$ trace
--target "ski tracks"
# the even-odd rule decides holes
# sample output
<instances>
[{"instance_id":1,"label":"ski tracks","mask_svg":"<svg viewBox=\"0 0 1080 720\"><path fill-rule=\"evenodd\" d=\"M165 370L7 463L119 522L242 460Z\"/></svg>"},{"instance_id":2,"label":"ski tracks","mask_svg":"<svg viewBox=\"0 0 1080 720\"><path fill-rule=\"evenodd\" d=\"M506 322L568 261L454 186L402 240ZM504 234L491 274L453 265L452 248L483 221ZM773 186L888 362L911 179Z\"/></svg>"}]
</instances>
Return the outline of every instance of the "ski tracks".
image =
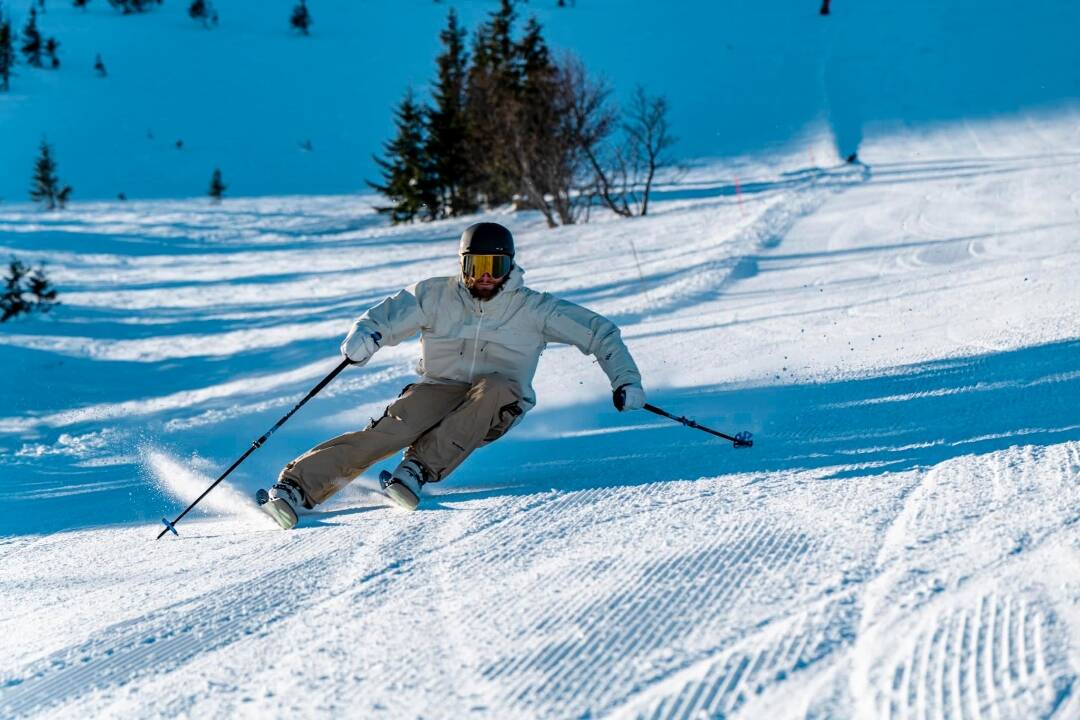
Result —
<instances>
[{"instance_id":1,"label":"ski tracks","mask_svg":"<svg viewBox=\"0 0 1080 720\"><path fill-rule=\"evenodd\" d=\"M989 455L960 457L927 470L884 537L878 561L879 571L862 593L863 613L852 658L849 692L861 717L955 719L1052 717L1070 695L1076 680L1074 649L1077 630L1061 620L1061 612L1075 614L1075 589L1053 580L1058 575L1076 578L1078 555L1076 470L1078 443L1045 447L1015 447Z\"/></svg>"},{"instance_id":2,"label":"ski tracks","mask_svg":"<svg viewBox=\"0 0 1080 720\"><path fill-rule=\"evenodd\" d=\"M0 697L0 717L19 717L92 694L109 696L110 691L143 676L172 674L197 658L251 636L264 635L277 623L290 618L326 594L335 577L334 568L342 563L341 546L356 547L360 528L354 526L338 534L325 527L290 535L267 532L247 541L250 547L260 546L256 557L245 555L222 562L217 572L224 577L247 574L253 566L259 569L256 575L149 611L95 631L91 637L38 660L19 672L5 672ZM152 588L128 588L132 593L167 597L172 590L172 582L185 582L183 575ZM214 552L205 541L188 545L201 554L203 563L215 563ZM213 527L212 522L189 526L189 530ZM121 554L111 560L123 564Z\"/></svg>"},{"instance_id":3,"label":"ski tracks","mask_svg":"<svg viewBox=\"0 0 1080 720\"><path fill-rule=\"evenodd\" d=\"M790 181L790 185L763 201L764 205L752 218L734 222L739 226L732 237L726 237L727 227L732 221L725 218L722 224L724 231L718 236L713 234L698 252L693 272L677 274L661 286L652 287L648 294L649 315L658 315L713 299L731 283L758 274L758 254L778 247L785 236L799 220L812 214L826 202L830 195L841 192L870 180L869 171L864 167L841 166L836 168L805 173Z\"/></svg>"},{"instance_id":4,"label":"ski tracks","mask_svg":"<svg viewBox=\"0 0 1080 720\"><path fill-rule=\"evenodd\" d=\"M699 718L726 717L745 709L748 717L773 717L777 711L761 712L761 700L780 688L788 711L799 703L798 694L787 681L799 673L819 674L830 665L828 658L850 643L855 612L853 594L849 592L838 598L831 598L793 616L769 624L730 646L649 689L631 703L612 714L612 718L646 718L650 720L695 720Z\"/></svg>"},{"instance_id":5,"label":"ski tracks","mask_svg":"<svg viewBox=\"0 0 1080 720\"><path fill-rule=\"evenodd\" d=\"M835 566L834 551L817 530L795 520L778 521L747 512L729 515L730 508L715 480L553 493L527 514L512 507L455 508L456 520L442 528L452 550L439 558L441 618L478 701L476 706L500 716L563 717L610 712L686 666L688 658L710 658L745 635L771 628L785 602L807 590L797 568ZM797 627L748 657L725 656L704 682L683 692L703 695L693 706L715 708L775 676L793 672L829 652L835 643L822 641L831 626L817 618L800 622L782 618L774 624ZM690 492L698 498L697 504L681 504L677 497ZM630 547L624 543L627 536L639 538ZM621 515L620 523L608 523L611 515ZM543 547L532 541L543 535Z\"/></svg>"},{"instance_id":6,"label":"ski tracks","mask_svg":"<svg viewBox=\"0 0 1080 720\"><path fill-rule=\"evenodd\" d=\"M884 686L880 688L881 716L892 718L1022 718L1051 716L1072 688L1074 680L1063 644L1062 629L1044 597L987 592L964 604L933 612L885 665Z\"/></svg>"}]
</instances>

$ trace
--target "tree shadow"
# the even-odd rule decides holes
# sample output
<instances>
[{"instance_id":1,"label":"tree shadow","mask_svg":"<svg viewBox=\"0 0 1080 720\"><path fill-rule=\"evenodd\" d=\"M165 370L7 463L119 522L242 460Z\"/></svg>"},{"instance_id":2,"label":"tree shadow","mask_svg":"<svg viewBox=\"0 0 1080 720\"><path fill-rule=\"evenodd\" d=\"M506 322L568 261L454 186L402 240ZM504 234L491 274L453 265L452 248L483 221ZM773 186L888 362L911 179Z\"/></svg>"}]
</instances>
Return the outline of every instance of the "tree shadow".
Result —
<instances>
[{"instance_id":1,"label":"tree shadow","mask_svg":"<svg viewBox=\"0 0 1080 720\"><path fill-rule=\"evenodd\" d=\"M1076 369L1080 340L1069 340L1015 350L901 366L874 376L828 382L694 388L653 392L651 403L729 434L747 429L756 435L753 449L736 450L727 442L641 411L619 414L602 402L544 411L542 403L514 432L475 453L445 482L431 486L424 508L434 513L470 500L602 487L628 486L738 474L756 481L786 473L809 471L836 482L928 467L961 455L988 453L1014 445L1058 443L1080 439L1080 372ZM88 466L62 458L16 458L9 455L9 476L0 487L0 498L7 508L0 535L26 535L134 521L152 521L186 504L166 496L141 478L138 465ZM224 462L243 450L243 439L258 436L292 402L229 419L229 433L222 435L221 420L193 426L182 432L182 444ZM294 454L336 432L319 421L290 427L287 443L280 438L242 468L230 482L242 489L262 485ZM382 506L355 503L347 493L325 511L309 517L311 523L330 524L334 517L365 513ZM392 374L365 386L364 397L391 400L407 380ZM342 390L321 399L324 417L357 406L355 392ZM130 421L152 431L166 420L152 417ZM396 461L392 459L376 465L356 485L361 489L379 469ZM117 487L97 485L120 481Z\"/></svg>"}]
</instances>

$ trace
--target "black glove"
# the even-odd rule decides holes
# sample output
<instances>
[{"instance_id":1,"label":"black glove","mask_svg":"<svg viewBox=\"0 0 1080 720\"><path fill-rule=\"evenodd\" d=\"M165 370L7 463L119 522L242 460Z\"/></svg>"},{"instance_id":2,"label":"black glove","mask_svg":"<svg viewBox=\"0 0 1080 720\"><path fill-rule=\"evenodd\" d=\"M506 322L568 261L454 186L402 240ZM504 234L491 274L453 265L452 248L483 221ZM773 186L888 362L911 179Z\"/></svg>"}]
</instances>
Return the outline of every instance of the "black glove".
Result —
<instances>
[{"instance_id":1,"label":"black glove","mask_svg":"<svg viewBox=\"0 0 1080 720\"><path fill-rule=\"evenodd\" d=\"M616 409L620 411L641 409L645 403L645 394L643 388L637 384L624 384L613 390L613 403Z\"/></svg>"}]
</instances>

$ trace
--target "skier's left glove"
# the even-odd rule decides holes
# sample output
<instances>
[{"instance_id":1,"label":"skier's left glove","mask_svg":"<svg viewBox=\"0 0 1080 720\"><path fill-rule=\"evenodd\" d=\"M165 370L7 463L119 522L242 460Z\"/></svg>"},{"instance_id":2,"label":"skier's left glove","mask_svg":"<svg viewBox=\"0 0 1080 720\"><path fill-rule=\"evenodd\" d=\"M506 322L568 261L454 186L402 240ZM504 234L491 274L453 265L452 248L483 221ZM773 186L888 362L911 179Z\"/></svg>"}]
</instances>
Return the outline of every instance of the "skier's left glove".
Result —
<instances>
[{"instance_id":1,"label":"skier's left glove","mask_svg":"<svg viewBox=\"0 0 1080 720\"><path fill-rule=\"evenodd\" d=\"M645 403L645 393L641 385L637 384L624 384L615 389L613 393L613 402L616 409L620 411L629 410L634 410L643 408Z\"/></svg>"},{"instance_id":2,"label":"skier's left glove","mask_svg":"<svg viewBox=\"0 0 1080 720\"><path fill-rule=\"evenodd\" d=\"M341 345L341 352L354 364L363 366L379 348L382 336L378 331L370 332L361 326L356 326L349 334Z\"/></svg>"}]
</instances>

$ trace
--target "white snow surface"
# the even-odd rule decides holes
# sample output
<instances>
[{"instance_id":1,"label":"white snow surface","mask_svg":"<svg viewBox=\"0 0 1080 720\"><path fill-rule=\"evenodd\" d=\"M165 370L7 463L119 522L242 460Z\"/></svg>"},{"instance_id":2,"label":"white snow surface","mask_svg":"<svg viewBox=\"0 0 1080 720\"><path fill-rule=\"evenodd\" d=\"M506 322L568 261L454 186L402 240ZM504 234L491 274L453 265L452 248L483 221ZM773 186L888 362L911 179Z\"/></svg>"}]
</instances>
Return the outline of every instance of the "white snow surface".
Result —
<instances>
[{"instance_id":1,"label":"white snow surface","mask_svg":"<svg viewBox=\"0 0 1080 720\"><path fill-rule=\"evenodd\" d=\"M417 343L380 352L368 367L349 370L302 410L165 539L157 517L175 515L337 363L336 346L355 314L400 286L454 269L455 238L474 218L389 228L373 213L371 196L77 204L62 215L0 205L0 251L47 262L64 300L52 315L3 328L0 445L7 474L0 489L0 713L2 717L211 717L1020 718L1080 716L1080 283L1080 114L1064 110L881 132L864 142L864 166L838 164L822 135L791 151L696 167L679 187L664 187L650 217L547 230L533 214L490 215L515 230L528 284L587 305L615 319L640 365L651 402L723 431L754 431L755 447L745 450L646 413L616 414L600 369L572 348L551 347L540 362L537 409L507 437L477 452L411 514L388 508L374 489L379 464L290 532L279 531L249 499L288 459L333 434L361 427L410 381Z\"/></svg>"}]
</instances>

